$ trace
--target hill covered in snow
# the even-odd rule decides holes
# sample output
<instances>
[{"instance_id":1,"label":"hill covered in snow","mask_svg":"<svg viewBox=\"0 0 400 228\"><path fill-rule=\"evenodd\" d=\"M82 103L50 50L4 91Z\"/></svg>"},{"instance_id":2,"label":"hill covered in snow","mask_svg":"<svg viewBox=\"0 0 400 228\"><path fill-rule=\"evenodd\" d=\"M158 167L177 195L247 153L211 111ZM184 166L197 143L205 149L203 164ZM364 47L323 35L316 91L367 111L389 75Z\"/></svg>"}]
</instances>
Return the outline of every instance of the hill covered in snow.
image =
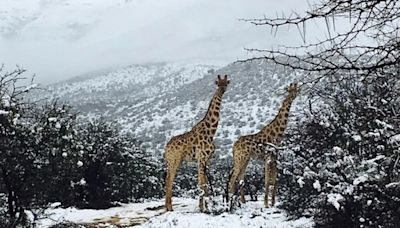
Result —
<instances>
[{"instance_id":1,"label":"hill covered in snow","mask_svg":"<svg viewBox=\"0 0 400 228\"><path fill-rule=\"evenodd\" d=\"M260 61L242 63L234 63L223 67L199 64L169 63L163 63L140 65L132 65L124 68L82 76L77 78L50 86L47 91L40 95L50 98L59 98L73 105L83 117L88 118L95 116L102 116L108 119L118 121L123 127L124 131L130 131L147 145L148 149L158 155L162 153L165 143L173 136L189 130L202 118L207 110L209 102L216 89L215 80L218 74L228 74L231 82L223 98L220 124L216 136L217 150L221 156L228 155L233 141L241 135L255 132L274 118L284 98L286 86L297 79L298 75L279 67L272 67L271 63ZM292 115L296 113L296 109L302 109L302 97L296 100L293 110Z\"/></svg>"}]
</instances>

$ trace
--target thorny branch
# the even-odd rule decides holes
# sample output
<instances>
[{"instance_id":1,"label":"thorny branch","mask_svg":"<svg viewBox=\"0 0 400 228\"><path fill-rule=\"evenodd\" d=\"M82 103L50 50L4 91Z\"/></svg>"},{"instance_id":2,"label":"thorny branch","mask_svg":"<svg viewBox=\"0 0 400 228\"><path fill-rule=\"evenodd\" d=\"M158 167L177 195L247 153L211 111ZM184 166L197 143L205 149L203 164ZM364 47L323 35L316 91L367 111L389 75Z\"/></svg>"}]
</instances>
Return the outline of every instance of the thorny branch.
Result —
<instances>
[{"instance_id":1,"label":"thorny branch","mask_svg":"<svg viewBox=\"0 0 400 228\"><path fill-rule=\"evenodd\" d=\"M251 52L255 53L260 56L242 61L249 61L257 59L266 59L283 66L296 70L304 71L306 76L302 79L305 84L314 84L325 78L334 78L339 81L344 77L363 80L371 75L378 76L389 76L393 74L393 68L399 75L400 55L400 1L394 0L326 0L313 6L302 16L296 13L286 16L279 16L275 18L247 19L243 20L258 26L269 26L276 34L277 28L296 26L305 44L293 47L287 46L279 46L273 49L246 49ZM314 43L306 43L306 24L318 21L324 21L328 32L328 38ZM336 31L337 26L335 21L339 18L348 18L351 25L345 32Z\"/></svg>"}]
</instances>

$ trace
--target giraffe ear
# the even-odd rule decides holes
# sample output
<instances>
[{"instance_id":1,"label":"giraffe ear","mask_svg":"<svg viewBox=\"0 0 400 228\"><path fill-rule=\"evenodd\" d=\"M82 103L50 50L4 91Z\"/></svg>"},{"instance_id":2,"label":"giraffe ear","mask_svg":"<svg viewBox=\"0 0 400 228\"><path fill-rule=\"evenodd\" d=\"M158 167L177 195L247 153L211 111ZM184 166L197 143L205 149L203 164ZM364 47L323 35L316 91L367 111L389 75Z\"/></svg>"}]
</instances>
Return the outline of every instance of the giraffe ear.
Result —
<instances>
[{"instance_id":1,"label":"giraffe ear","mask_svg":"<svg viewBox=\"0 0 400 228\"><path fill-rule=\"evenodd\" d=\"M227 80L227 84L231 83L230 82L230 80Z\"/></svg>"},{"instance_id":2,"label":"giraffe ear","mask_svg":"<svg viewBox=\"0 0 400 228\"><path fill-rule=\"evenodd\" d=\"M218 85L218 81L215 81L215 84Z\"/></svg>"}]
</instances>

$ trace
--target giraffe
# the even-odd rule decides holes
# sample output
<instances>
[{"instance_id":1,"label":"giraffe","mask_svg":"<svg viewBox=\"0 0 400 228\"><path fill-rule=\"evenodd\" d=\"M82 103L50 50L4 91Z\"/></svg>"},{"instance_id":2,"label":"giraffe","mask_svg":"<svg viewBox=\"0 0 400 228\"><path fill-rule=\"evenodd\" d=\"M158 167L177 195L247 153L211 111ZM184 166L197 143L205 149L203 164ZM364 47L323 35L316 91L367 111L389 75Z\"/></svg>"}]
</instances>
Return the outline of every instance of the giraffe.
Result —
<instances>
[{"instance_id":1,"label":"giraffe","mask_svg":"<svg viewBox=\"0 0 400 228\"><path fill-rule=\"evenodd\" d=\"M241 183L240 189L241 197L240 199L243 204L245 201L243 187L243 183L246 169L250 159L264 160L265 164L265 189L264 206L268 208L268 198L270 185L274 186L272 194L271 204L274 205L277 188L276 178L277 179L276 157L276 153L266 151L267 146L273 146L275 150L277 145L281 142L282 136L287 124L290 108L293 101L296 97L299 91L296 83L291 83L287 89L288 95L284 100L282 105L277 115L274 120L263 128L258 132L254 134L242 136L234 143L233 150L233 167L231 171L228 186L229 193L233 194L235 191L237 178Z\"/></svg>"},{"instance_id":2,"label":"giraffe","mask_svg":"<svg viewBox=\"0 0 400 228\"><path fill-rule=\"evenodd\" d=\"M172 211L172 188L174 179L180 166L183 161L197 161L198 165L198 180L199 186L202 192L200 195L199 204L200 210L204 212L208 211L207 204L204 200L204 196L208 196L206 169L210 158L214 154L215 147L213 140L218 126L220 109L222 97L225 92L230 81L227 78L227 74L222 79L219 74L216 83L218 87L211 101L207 112L202 120L193 127L190 131L172 138L167 144L165 148L165 159L167 168L166 183L165 189L166 191L165 206L167 211Z\"/></svg>"}]
</instances>

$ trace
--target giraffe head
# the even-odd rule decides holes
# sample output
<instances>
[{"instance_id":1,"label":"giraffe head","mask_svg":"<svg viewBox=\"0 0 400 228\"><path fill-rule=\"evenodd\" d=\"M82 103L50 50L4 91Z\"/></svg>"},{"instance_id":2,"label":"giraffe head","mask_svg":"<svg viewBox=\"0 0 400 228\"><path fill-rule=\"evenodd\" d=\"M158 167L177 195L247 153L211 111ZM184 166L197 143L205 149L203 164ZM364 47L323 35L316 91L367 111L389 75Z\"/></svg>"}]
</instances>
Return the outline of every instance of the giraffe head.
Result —
<instances>
[{"instance_id":1,"label":"giraffe head","mask_svg":"<svg viewBox=\"0 0 400 228\"><path fill-rule=\"evenodd\" d=\"M230 82L227 78L227 75L224 75L224 76L222 79L220 75L218 75L218 80L216 81L215 82L218 87L218 88L222 90L222 92L225 92L227 87Z\"/></svg>"},{"instance_id":2,"label":"giraffe head","mask_svg":"<svg viewBox=\"0 0 400 228\"><path fill-rule=\"evenodd\" d=\"M294 98L295 98L300 90L297 84L298 83L291 83L287 88L287 90L289 94L289 96L293 97Z\"/></svg>"}]
</instances>

